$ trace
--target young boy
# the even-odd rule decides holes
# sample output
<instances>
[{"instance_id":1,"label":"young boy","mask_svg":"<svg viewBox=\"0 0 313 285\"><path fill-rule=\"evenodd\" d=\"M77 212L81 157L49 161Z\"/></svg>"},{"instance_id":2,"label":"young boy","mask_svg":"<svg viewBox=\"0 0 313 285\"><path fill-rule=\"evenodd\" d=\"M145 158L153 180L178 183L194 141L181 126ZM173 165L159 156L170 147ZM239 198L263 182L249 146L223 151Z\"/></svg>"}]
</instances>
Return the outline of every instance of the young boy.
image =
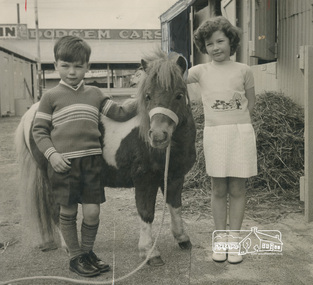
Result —
<instances>
[{"instance_id":1,"label":"young boy","mask_svg":"<svg viewBox=\"0 0 313 285\"><path fill-rule=\"evenodd\" d=\"M69 251L70 259L69 269L81 276L88 277L96 276L103 272L109 271L110 267L97 257L93 250L99 223L100 206L105 200L103 180L101 179L102 161L102 152L100 142L100 132L98 128L100 112L114 120L125 121L136 115L136 102L124 106L120 106L102 94L101 90L96 87L89 87L84 85L83 79L90 66L89 61L91 50L88 44L80 38L71 36L65 36L58 40L54 46L55 68L59 72L61 79L60 83L54 88L45 93L40 102L39 108L34 120L33 135L39 150L44 154L48 161L48 175L56 203L60 204L60 229ZM81 247L78 241L76 220L78 203L82 204L83 219L81 229Z\"/></svg>"}]
</instances>

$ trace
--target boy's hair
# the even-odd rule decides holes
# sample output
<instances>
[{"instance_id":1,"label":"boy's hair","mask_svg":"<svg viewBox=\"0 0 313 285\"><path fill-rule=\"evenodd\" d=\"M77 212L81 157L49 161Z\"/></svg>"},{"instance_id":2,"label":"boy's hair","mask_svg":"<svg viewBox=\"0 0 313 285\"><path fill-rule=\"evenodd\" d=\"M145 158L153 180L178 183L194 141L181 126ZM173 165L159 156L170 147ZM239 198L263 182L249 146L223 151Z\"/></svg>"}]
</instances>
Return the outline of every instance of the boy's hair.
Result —
<instances>
[{"instance_id":1,"label":"boy's hair","mask_svg":"<svg viewBox=\"0 0 313 285\"><path fill-rule=\"evenodd\" d=\"M222 31L229 40L230 42L230 55L233 55L236 51L239 45L240 39L240 30L236 27L231 24L225 17L221 16L217 16L208 20L201 24L197 30L194 35L194 41L199 51L204 54L207 54L205 43L205 40L207 40L211 37L214 32L218 31Z\"/></svg>"},{"instance_id":2,"label":"boy's hair","mask_svg":"<svg viewBox=\"0 0 313 285\"><path fill-rule=\"evenodd\" d=\"M55 61L61 60L69 62L74 62L89 63L90 53L91 55L91 49L89 45L82 39L78 37L74 36L64 36L57 41L54 46L54 53Z\"/></svg>"}]
</instances>

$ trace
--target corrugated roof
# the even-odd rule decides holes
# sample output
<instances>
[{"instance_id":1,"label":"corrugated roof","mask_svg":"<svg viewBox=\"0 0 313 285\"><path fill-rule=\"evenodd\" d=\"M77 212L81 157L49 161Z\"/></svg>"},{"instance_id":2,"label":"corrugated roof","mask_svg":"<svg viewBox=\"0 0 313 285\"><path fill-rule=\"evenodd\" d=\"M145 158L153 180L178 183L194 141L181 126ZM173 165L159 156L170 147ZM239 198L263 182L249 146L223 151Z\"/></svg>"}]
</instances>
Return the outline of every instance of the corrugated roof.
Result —
<instances>
[{"instance_id":1,"label":"corrugated roof","mask_svg":"<svg viewBox=\"0 0 313 285\"><path fill-rule=\"evenodd\" d=\"M36 61L36 56L35 56L27 51L26 52L23 48L22 50L22 46L17 46L6 40L0 40L0 49L13 53L18 56L22 57L31 61Z\"/></svg>"}]
</instances>

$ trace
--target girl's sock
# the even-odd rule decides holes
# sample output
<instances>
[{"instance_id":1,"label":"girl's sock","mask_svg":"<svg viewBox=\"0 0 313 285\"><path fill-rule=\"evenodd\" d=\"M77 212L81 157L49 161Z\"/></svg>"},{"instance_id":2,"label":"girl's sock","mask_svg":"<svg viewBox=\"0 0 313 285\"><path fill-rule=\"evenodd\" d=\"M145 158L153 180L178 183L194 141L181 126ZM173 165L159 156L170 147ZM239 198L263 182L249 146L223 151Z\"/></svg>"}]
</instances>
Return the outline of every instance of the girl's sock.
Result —
<instances>
[{"instance_id":1,"label":"girl's sock","mask_svg":"<svg viewBox=\"0 0 313 285\"><path fill-rule=\"evenodd\" d=\"M87 225L83 220L81 228L81 248L83 252L89 253L93 248L97 233L99 225L99 221L96 225Z\"/></svg>"},{"instance_id":2,"label":"girl's sock","mask_svg":"<svg viewBox=\"0 0 313 285\"><path fill-rule=\"evenodd\" d=\"M83 253L82 252L78 241L77 230L76 218L77 214L71 216L60 213L60 219L59 217L60 225L60 229L66 245L68 249L70 257L71 258L73 258L78 256Z\"/></svg>"}]
</instances>

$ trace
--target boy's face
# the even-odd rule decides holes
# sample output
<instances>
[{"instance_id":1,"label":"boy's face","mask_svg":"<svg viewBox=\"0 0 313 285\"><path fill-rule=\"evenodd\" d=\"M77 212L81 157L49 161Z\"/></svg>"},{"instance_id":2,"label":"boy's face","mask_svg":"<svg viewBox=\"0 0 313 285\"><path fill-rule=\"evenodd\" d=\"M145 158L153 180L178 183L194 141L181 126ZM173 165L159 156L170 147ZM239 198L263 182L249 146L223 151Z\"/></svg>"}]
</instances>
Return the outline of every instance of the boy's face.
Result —
<instances>
[{"instance_id":1,"label":"boy's face","mask_svg":"<svg viewBox=\"0 0 313 285\"><path fill-rule=\"evenodd\" d=\"M74 87L78 85L84 77L86 72L89 70L90 65L86 62L85 63L79 62L70 62L59 60L58 59L56 63L55 61L55 68L59 73L62 80L69 85Z\"/></svg>"},{"instance_id":2,"label":"boy's face","mask_svg":"<svg viewBox=\"0 0 313 285\"><path fill-rule=\"evenodd\" d=\"M230 43L228 37L225 36L224 32L220 31L215 31L209 39L205 40L206 49L208 54L214 61L219 62L230 60L230 50L231 52Z\"/></svg>"}]
</instances>

